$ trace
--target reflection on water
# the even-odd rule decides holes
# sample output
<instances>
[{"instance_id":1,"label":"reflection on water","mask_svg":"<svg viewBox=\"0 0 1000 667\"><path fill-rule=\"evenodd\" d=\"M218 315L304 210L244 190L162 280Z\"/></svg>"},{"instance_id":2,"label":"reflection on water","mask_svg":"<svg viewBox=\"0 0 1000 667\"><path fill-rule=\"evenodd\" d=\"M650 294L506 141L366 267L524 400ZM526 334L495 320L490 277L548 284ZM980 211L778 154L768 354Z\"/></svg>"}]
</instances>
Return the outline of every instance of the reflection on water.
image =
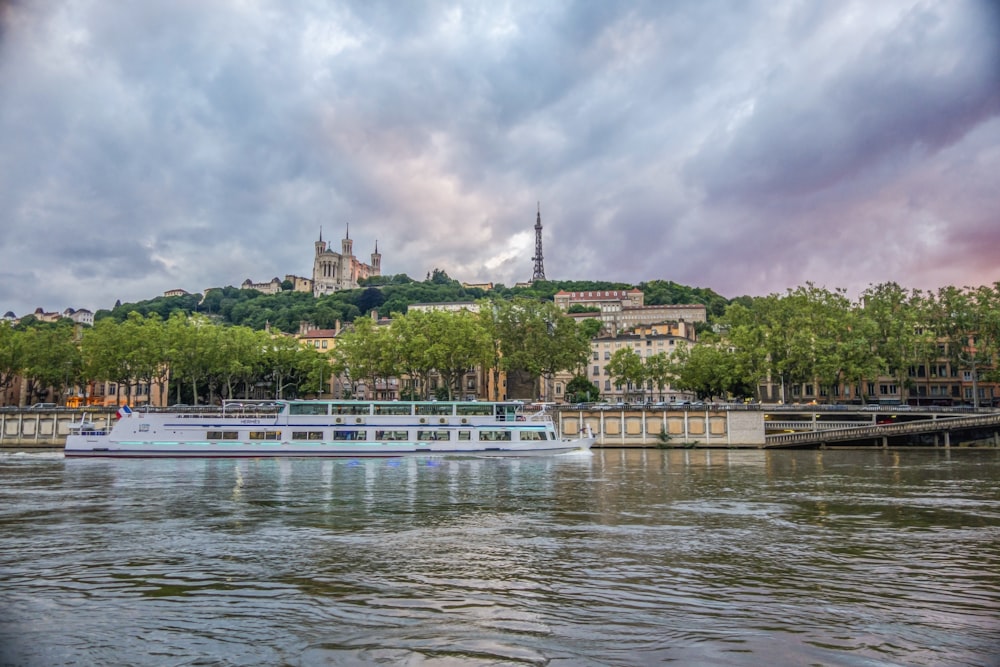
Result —
<instances>
[{"instance_id":1,"label":"reflection on water","mask_svg":"<svg viewBox=\"0 0 1000 667\"><path fill-rule=\"evenodd\" d=\"M263 665L641 665L671 661L687 664L996 665L1000 600L1000 456L997 452L893 451L750 452L718 450L606 450L587 455L534 460L241 460L108 461L29 456L0 456L0 664Z\"/></svg>"}]
</instances>

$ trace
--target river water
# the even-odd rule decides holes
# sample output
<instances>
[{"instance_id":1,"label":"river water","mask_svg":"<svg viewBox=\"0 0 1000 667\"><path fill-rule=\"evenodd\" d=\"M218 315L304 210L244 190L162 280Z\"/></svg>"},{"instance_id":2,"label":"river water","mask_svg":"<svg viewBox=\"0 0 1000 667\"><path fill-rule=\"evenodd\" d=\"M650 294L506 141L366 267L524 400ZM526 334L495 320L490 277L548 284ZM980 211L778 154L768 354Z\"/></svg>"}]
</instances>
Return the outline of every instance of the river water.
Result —
<instances>
[{"instance_id":1,"label":"river water","mask_svg":"<svg viewBox=\"0 0 1000 667\"><path fill-rule=\"evenodd\" d=\"M56 454L0 454L0 665L404 665L417 666L500 665L1000 665L1000 451L875 451L605 450L541 460L67 460Z\"/></svg>"}]
</instances>

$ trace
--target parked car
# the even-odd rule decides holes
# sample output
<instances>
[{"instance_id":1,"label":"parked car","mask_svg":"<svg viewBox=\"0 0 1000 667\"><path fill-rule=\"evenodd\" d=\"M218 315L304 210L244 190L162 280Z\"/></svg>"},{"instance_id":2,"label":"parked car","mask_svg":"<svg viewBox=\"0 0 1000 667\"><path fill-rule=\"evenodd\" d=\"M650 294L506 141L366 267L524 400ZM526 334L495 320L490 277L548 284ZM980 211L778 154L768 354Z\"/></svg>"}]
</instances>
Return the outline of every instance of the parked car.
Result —
<instances>
[{"instance_id":1,"label":"parked car","mask_svg":"<svg viewBox=\"0 0 1000 667\"><path fill-rule=\"evenodd\" d=\"M55 403L49 402L42 402L34 404L29 408L32 410L50 410L57 409L58 405Z\"/></svg>"}]
</instances>

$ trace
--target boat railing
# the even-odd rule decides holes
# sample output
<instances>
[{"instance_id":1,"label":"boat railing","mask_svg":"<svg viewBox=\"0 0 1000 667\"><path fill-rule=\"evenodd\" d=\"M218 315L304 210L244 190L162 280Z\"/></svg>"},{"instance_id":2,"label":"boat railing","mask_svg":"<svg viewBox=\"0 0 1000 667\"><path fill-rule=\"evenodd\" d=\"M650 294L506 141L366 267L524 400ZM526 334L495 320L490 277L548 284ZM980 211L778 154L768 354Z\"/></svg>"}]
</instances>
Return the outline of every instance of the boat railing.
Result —
<instances>
[{"instance_id":1,"label":"boat railing","mask_svg":"<svg viewBox=\"0 0 1000 667\"><path fill-rule=\"evenodd\" d=\"M250 404L240 405L236 404L212 405L175 405L163 407L145 406L133 411L145 414L165 414L181 419L217 419L221 417L226 418L274 418L281 412L282 406L269 404Z\"/></svg>"}]
</instances>

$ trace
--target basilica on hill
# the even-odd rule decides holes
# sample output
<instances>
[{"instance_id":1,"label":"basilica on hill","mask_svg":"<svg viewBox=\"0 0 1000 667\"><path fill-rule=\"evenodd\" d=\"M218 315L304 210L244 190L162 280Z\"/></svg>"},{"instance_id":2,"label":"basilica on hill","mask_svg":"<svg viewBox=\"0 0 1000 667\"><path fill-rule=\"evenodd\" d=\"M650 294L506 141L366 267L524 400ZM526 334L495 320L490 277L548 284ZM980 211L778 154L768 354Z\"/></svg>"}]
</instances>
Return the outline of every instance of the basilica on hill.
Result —
<instances>
[{"instance_id":1,"label":"basilica on hill","mask_svg":"<svg viewBox=\"0 0 1000 667\"><path fill-rule=\"evenodd\" d=\"M346 289L354 289L359 287L358 280L381 275L381 256L378 250L377 241L369 264L364 263L353 255L353 242L349 237L349 225L345 237L341 242L341 252L337 254L322 237L322 228L320 232L319 239L315 244L315 252L312 276L313 295L317 297Z\"/></svg>"}]
</instances>

